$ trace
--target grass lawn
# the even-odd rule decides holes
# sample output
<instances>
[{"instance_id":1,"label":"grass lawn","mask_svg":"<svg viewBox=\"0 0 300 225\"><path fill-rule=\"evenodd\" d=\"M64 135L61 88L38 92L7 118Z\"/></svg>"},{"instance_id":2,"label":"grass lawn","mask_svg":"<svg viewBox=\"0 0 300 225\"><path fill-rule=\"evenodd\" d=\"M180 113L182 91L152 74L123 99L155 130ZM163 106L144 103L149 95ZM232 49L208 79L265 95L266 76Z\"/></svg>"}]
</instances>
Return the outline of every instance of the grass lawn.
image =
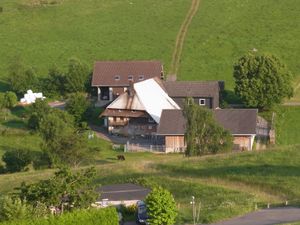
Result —
<instances>
[{"instance_id":1,"label":"grass lawn","mask_svg":"<svg viewBox=\"0 0 300 225\"><path fill-rule=\"evenodd\" d=\"M283 106L281 107L280 107L277 113L276 122L277 123L276 140L277 144L283 145L287 145L300 144L300 106L285 107Z\"/></svg>"},{"instance_id":2,"label":"grass lawn","mask_svg":"<svg viewBox=\"0 0 300 225\"><path fill-rule=\"evenodd\" d=\"M300 66L298 62L298 54L300 51L300 2L297 0L279 1L273 0L254 0L250 1L230 0L215 1L207 0L202 0L200 4L200 8L189 29L183 51L179 76L180 80L225 80L228 89L232 89L234 85L232 76L233 64L241 56L248 51L256 48L260 52L265 52L274 54L281 58L291 71L298 77L300 76Z\"/></svg>"},{"instance_id":3,"label":"grass lawn","mask_svg":"<svg viewBox=\"0 0 300 225\"><path fill-rule=\"evenodd\" d=\"M272 204L281 204L287 199L294 204L300 204L300 198L299 184L300 154L299 147L277 149L261 152L257 152L223 155L209 156L198 158L186 158L181 155L166 155L143 153L125 153L126 160L122 162L116 160L117 151L101 149L101 161L96 162L96 168L98 172L96 183L105 184L128 182L137 178L146 178L163 186L171 191L175 197L179 211L178 224L187 222L191 222L191 211L189 201L193 194L199 202L200 199L202 205L201 222L210 222L232 217L254 210L255 204L259 207L265 207L268 202ZM22 181L31 182L50 176L54 170L43 170L41 171L32 171L24 173L9 174L0 176L0 191L5 192L12 191L12 188L20 184ZM95 139L95 146L98 139Z\"/></svg>"},{"instance_id":4,"label":"grass lawn","mask_svg":"<svg viewBox=\"0 0 300 225\"><path fill-rule=\"evenodd\" d=\"M0 79L7 75L7 67L14 57L19 56L23 58L26 64L34 66L41 76L45 75L49 67L55 63L61 67L66 66L68 58L75 56L88 63L91 69L95 60L127 60L138 59L142 60L153 59L158 59L167 66L171 59L177 33L190 5L190 1L180 0L145 0L141 1L135 0L85 0L63 0L61 4L48 6L30 6L26 4L34 0L2 0L0 4L3 8L0 18L0 41L1 45L0 52ZM5 88L5 84L0 83L0 88Z\"/></svg>"}]
</instances>

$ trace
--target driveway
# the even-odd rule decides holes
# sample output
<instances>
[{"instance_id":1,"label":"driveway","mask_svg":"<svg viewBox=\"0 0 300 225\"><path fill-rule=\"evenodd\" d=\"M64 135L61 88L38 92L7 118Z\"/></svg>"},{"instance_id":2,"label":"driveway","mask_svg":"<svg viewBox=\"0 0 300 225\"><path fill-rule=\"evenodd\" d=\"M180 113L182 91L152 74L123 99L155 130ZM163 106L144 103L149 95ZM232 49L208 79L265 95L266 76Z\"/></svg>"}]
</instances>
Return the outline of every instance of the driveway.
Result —
<instances>
[{"instance_id":1,"label":"driveway","mask_svg":"<svg viewBox=\"0 0 300 225\"><path fill-rule=\"evenodd\" d=\"M285 207L283 208L282 208L265 209L250 213L244 216L239 217L229 220L216 223L210 225L269 225L285 223L291 222L300 221L300 208L290 207Z\"/></svg>"}]
</instances>

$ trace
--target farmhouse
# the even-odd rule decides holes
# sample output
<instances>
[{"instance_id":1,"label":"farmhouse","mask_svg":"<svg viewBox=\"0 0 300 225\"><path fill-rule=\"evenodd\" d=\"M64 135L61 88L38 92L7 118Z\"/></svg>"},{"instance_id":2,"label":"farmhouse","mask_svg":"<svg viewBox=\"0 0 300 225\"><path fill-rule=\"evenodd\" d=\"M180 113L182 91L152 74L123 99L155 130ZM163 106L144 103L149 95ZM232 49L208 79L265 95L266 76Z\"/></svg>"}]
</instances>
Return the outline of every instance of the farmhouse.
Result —
<instances>
[{"instance_id":1,"label":"farmhouse","mask_svg":"<svg viewBox=\"0 0 300 225\"><path fill-rule=\"evenodd\" d=\"M193 98L195 103L201 106L205 106L211 109L215 109L219 107L219 98L220 98L219 94L224 88L224 82L220 81L200 81L202 82L196 81L164 81L163 84L166 91L171 98L182 108L184 104L184 100L188 97Z\"/></svg>"},{"instance_id":2,"label":"farmhouse","mask_svg":"<svg viewBox=\"0 0 300 225\"><path fill-rule=\"evenodd\" d=\"M253 145L256 134L257 109L217 109L213 111L213 115L217 122L232 134L234 138L234 148L238 150L252 150ZM186 147L184 137L186 126L186 121L183 115L182 110L163 110L161 117L160 123L157 130L157 135L163 137L166 152L179 152L184 151Z\"/></svg>"},{"instance_id":3,"label":"farmhouse","mask_svg":"<svg viewBox=\"0 0 300 225\"><path fill-rule=\"evenodd\" d=\"M163 68L162 64L158 61L99 61L95 63L93 72L92 81L92 87L96 87L98 95L98 100L104 100L111 101L115 99L120 95L126 91L130 85L130 83L134 83L156 77L163 80Z\"/></svg>"},{"instance_id":4,"label":"farmhouse","mask_svg":"<svg viewBox=\"0 0 300 225\"><path fill-rule=\"evenodd\" d=\"M129 88L110 104L101 115L104 119L104 125L108 128L108 132L114 134L120 134L125 136L148 135L148 136L155 135L157 126L159 123L161 114L164 109L181 109L172 98L170 98L163 88L161 81L158 77L153 79L149 79L141 82L131 84Z\"/></svg>"}]
</instances>

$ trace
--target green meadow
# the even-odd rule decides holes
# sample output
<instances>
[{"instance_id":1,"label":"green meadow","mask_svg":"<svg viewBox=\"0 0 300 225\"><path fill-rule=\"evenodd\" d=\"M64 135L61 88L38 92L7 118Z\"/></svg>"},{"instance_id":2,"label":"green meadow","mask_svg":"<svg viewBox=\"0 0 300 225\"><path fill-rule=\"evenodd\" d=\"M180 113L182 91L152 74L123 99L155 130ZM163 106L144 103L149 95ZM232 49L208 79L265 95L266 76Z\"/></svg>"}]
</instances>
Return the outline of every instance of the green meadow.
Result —
<instances>
[{"instance_id":1,"label":"green meadow","mask_svg":"<svg viewBox=\"0 0 300 225\"><path fill-rule=\"evenodd\" d=\"M242 55L256 48L260 52L272 53L278 56L299 79L300 73L300 67L298 57L300 50L300 2L297 0L279 1L273 0L253 0L249 1L231 0L222 0L216 1L204 0L201 1L199 10L193 20L188 32L182 55L181 66L179 73L179 79L184 80L225 80L228 89L232 89L234 85L232 74L234 62Z\"/></svg>"},{"instance_id":2,"label":"green meadow","mask_svg":"<svg viewBox=\"0 0 300 225\"><path fill-rule=\"evenodd\" d=\"M168 72L177 33L190 6L190 1L178 0L146 0L142 1L132 0L83 0L58 0L59 4L43 6L32 5L33 0L2 0L0 4L4 11L0 15L0 67L2 82L7 76L7 67L16 57L20 57L29 65L35 67L39 76L44 76L51 65L56 64L61 67L65 67L69 58L75 56L88 63L91 69L95 60L108 60L157 59L162 61L166 72ZM240 56L254 48L261 52L272 53L280 57L283 61L295 75L295 87L299 82L299 65L297 56L300 51L300 5L298 0L279 1L273 0L255 0L251 1L225 0L216 1L202 0L198 11L188 31L184 46L178 78L182 80L225 80L228 89L232 89L234 85L232 75L232 65ZM293 101L299 101L299 88ZM6 87L3 82L0 87L3 91Z\"/></svg>"},{"instance_id":3,"label":"green meadow","mask_svg":"<svg viewBox=\"0 0 300 225\"><path fill-rule=\"evenodd\" d=\"M7 66L17 57L21 57L26 64L34 67L39 76L45 76L49 67L54 64L64 68L69 58L75 56L88 63L91 69L95 60L160 59L164 65L165 71L168 72L177 33L190 6L190 1L180 0L58 0L59 4L40 6L32 5L33 0L0 0L0 7L4 8L0 15L0 90L7 90ZM179 214L177 224L192 223L190 199L193 194L201 205L200 223L207 223L241 215L267 205L280 205L287 200L294 205L300 205L300 107L278 107L276 115L276 127L277 145L267 150L190 158L177 154L124 153L126 160L122 162L115 160L121 150L113 150L110 143L98 138L89 140L90 147L97 148L98 152L93 162L81 168L94 165L98 173L95 183L99 185L135 181L142 178L150 182L162 185L174 194ZM231 0L201 0L200 7L189 29L184 46L178 80L225 80L227 89L233 90L232 65L240 56L254 48L259 51L273 53L280 57L295 75L295 88L300 80L298 56L300 49L300 2L296 0L279 1L275 0L253 0L249 1ZM27 129L26 108L16 107L11 112L3 110L0 114L0 165L3 153L16 148L24 148L35 151L41 151L42 140L39 135ZM34 170L31 166L27 172L0 175L0 194L12 192L24 181L32 182L52 176L54 170ZM297 102L300 98L299 87L292 101Z\"/></svg>"}]
</instances>

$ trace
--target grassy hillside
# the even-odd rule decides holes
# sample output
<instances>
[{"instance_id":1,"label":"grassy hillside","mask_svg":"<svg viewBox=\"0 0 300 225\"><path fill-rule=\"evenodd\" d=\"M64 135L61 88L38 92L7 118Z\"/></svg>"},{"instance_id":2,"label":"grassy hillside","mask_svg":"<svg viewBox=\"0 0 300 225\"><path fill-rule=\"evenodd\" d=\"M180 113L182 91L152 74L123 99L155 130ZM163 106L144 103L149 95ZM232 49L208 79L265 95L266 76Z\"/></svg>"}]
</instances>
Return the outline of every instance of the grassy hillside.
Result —
<instances>
[{"instance_id":1,"label":"grassy hillside","mask_svg":"<svg viewBox=\"0 0 300 225\"><path fill-rule=\"evenodd\" d=\"M245 213L254 210L255 204L264 208L269 201L272 205L281 204L287 199L294 204L300 204L299 180L300 156L299 145L291 148L276 149L263 152L257 152L223 155L200 157L202 158L185 158L181 155L157 155L142 153L125 153L126 160L122 162L115 160L115 155L119 153L109 150L103 150L101 156L102 160L97 163L96 168L98 172L98 179L95 181L100 184L117 183L127 182L136 178L147 178L152 181L160 184L167 188L174 194L180 214L179 219L179 224L186 222L191 222L191 213L189 201L192 195L196 196L196 199L202 203L201 222L207 222L216 221ZM12 188L18 185L23 181L30 182L50 176L54 170L45 170L43 171L33 171L25 173L18 173L11 175L0 175L0 185L0 192L12 191Z\"/></svg>"},{"instance_id":2,"label":"grassy hillside","mask_svg":"<svg viewBox=\"0 0 300 225\"><path fill-rule=\"evenodd\" d=\"M106 60L119 59L123 60L140 59L159 59L167 66L171 59L173 47L178 30L191 2L183 0L142 0L70 0L58 1L62 4L46 6L32 6L28 4L35 0L1 0L0 5L4 9L0 16L0 41L1 45L0 52L0 79L7 75L7 64L17 56L21 56L27 64L35 66L40 75L45 75L49 66L55 63L63 67L71 56L75 56L87 62L91 67L95 60Z\"/></svg>"},{"instance_id":3,"label":"grassy hillside","mask_svg":"<svg viewBox=\"0 0 300 225\"><path fill-rule=\"evenodd\" d=\"M190 5L190 1L178 0L146 0L142 1L132 0L84 0L58 0L61 4L46 6L35 6L29 5L35 0L2 0L0 4L4 11L0 15L0 30L5 31L0 34L1 47L0 52L0 79L7 75L7 65L17 56L21 56L27 64L34 66L40 75L44 75L49 67L55 63L61 66L65 66L69 57L76 56L87 62L92 67L94 60L127 59L160 59L164 64L167 72L170 65L172 53L177 33ZM230 0L213 1L202 0L200 7L190 26L184 46L179 74L179 79L186 80L225 80L229 89L233 88L232 65L243 53L255 48L262 52L269 52L278 55L298 78L300 68L297 58L300 48L300 2L296 0L281 1L273 0L254 0L250 1ZM298 101L300 94L299 88L294 100ZM5 89L5 85L0 82L0 89Z\"/></svg>"},{"instance_id":4,"label":"grassy hillside","mask_svg":"<svg viewBox=\"0 0 300 225\"><path fill-rule=\"evenodd\" d=\"M277 126L277 131L276 133L277 137L276 142L277 140L277 144L283 145L287 145L300 144L300 106L296 107L292 107L280 107L277 113L276 120Z\"/></svg>"},{"instance_id":5,"label":"grassy hillside","mask_svg":"<svg viewBox=\"0 0 300 225\"><path fill-rule=\"evenodd\" d=\"M260 52L267 52L275 54L283 60L288 66L291 71L299 77L300 75L300 67L298 57L300 50L300 1L296 0L279 1L275 0L253 0L249 1L231 0L220 0L216 1L206 0L202 0L200 4L200 8L189 29L183 51L179 78L183 80L225 80L227 88L233 88L232 67L233 63L242 55L255 47Z\"/></svg>"}]
</instances>

